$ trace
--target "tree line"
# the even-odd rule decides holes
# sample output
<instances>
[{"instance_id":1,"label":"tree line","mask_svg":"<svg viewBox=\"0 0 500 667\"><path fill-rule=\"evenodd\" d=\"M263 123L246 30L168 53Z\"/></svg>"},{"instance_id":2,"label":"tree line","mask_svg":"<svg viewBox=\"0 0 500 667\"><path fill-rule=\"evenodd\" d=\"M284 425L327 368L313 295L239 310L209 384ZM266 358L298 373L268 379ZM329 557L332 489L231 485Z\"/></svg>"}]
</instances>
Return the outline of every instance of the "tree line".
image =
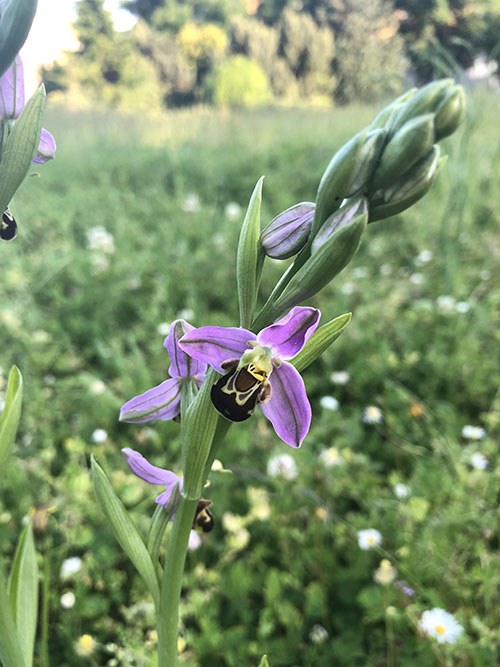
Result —
<instances>
[{"instance_id":1,"label":"tree line","mask_svg":"<svg viewBox=\"0 0 500 667\"><path fill-rule=\"evenodd\" d=\"M469 2L462 0L124 0L122 5L139 19L130 32L116 33L110 14L104 9L104 0L79 0L74 27L81 47L41 72L48 91L54 91L75 106L105 105L124 110L139 111L206 103L222 106L250 106L272 102L293 104L368 101L397 93L408 84L409 74L418 84L446 75L457 76L481 53L500 64L500 3L496 0Z\"/></svg>"}]
</instances>

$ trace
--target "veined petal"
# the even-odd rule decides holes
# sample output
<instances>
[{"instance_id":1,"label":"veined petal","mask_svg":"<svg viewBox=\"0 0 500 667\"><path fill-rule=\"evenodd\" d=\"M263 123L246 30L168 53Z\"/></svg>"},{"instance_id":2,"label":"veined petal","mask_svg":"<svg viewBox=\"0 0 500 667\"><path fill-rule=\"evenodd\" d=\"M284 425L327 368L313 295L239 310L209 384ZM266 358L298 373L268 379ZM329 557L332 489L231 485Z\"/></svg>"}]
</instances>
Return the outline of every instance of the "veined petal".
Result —
<instances>
[{"instance_id":1,"label":"veined petal","mask_svg":"<svg viewBox=\"0 0 500 667\"><path fill-rule=\"evenodd\" d=\"M225 373L219 364L229 359L240 358L245 350L249 347L247 342L256 338L255 334L245 329L210 326L206 326L189 331L179 342L179 347L192 357L210 365L220 373Z\"/></svg>"},{"instance_id":2,"label":"veined petal","mask_svg":"<svg viewBox=\"0 0 500 667\"><path fill-rule=\"evenodd\" d=\"M123 448L122 451L126 457L129 466L134 474L147 482L158 485L164 485L171 492L176 484L180 484L181 488L183 479L172 472L158 467L151 464L138 452L130 448Z\"/></svg>"},{"instance_id":3,"label":"veined petal","mask_svg":"<svg viewBox=\"0 0 500 667\"><path fill-rule=\"evenodd\" d=\"M264 329L258 334L257 339L259 344L272 347L279 355L283 359L290 359L300 352L308 340L317 328L321 314L319 310L309 307L302 307L296 306L288 314L273 324Z\"/></svg>"},{"instance_id":4,"label":"veined petal","mask_svg":"<svg viewBox=\"0 0 500 667\"><path fill-rule=\"evenodd\" d=\"M46 162L49 160L54 158L55 154L56 147L56 143L54 138L50 132L42 128L40 140L36 155L33 160L33 164L41 164Z\"/></svg>"},{"instance_id":5,"label":"veined petal","mask_svg":"<svg viewBox=\"0 0 500 667\"><path fill-rule=\"evenodd\" d=\"M120 421L136 423L142 423L157 420L168 420L172 419L178 415L180 410L181 384L178 378L172 378L166 380L159 385L131 399L122 406L120 413Z\"/></svg>"},{"instance_id":6,"label":"veined petal","mask_svg":"<svg viewBox=\"0 0 500 667\"><path fill-rule=\"evenodd\" d=\"M171 363L169 370L169 375L174 378L177 377L186 377L205 374L206 370L207 364L191 357L179 347L179 341L185 334L194 329L194 327L181 318L172 323L170 329L169 334L164 343L169 355Z\"/></svg>"},{"instance_id":7,"label":"veined petal","mask_svg":"<svg viewBox=\"0 0 500 667\"><path fill-rule=\"evenodd\" d=\"M272 397L267 403L263 403L261 407L264 414L271 422L278 436L287 444L293 447L299 447L309 430L311 421L311 407L308 400L303 380L297 370L287 362L283 362L279 368L275 368L270 376L269 380L272 386Z\"/></svg>"},{"instance_id":8,"label":"veined petal","mask_svg":"<svg viewBox=\"0 0 500 667\"><path fill-rule=\"evenodd\" d=\"M24 106L25 99L24 90L24 84L23 65L19 53L13 62L1 78L0 83L0 118L17 118L20 114Z\"/></svg>"}]
</instances>

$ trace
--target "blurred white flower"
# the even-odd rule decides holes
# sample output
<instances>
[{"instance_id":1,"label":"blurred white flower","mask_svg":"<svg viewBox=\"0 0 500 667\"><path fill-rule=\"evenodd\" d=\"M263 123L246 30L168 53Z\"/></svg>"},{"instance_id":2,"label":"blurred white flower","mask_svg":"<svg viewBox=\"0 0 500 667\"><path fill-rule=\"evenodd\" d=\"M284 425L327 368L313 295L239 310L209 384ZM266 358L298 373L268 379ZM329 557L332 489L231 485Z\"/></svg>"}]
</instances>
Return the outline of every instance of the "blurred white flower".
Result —
<instances>
[{"instance_id":1,"label":"blurred white flower","mask_svg":"<svg viewBox=\"0 0 500 667\"><path fill-rule=\"evenodd\" d=\"M383 420L383 414L381 409L376 406L371 405L365 408L362 415L362 421L366 424L380 424Z\"/></svg>"},{"instance_id":2,"label":"blurred white flower","mask_svg":"<svg viewBox=\"0 0 500 667\"><path fill-rule=\"evenodd\" d=\"M315 624L312 628L309 634L309 638L312 643L316 644L325 642L328 639L329 635L327 631L323 626L319 624Z\"/></svg>"},{"instance_id":3,"label":"blurred white flower","mask_svg":"<svg viewBox=\"0 0 500 667\"><path fill-rule=\"evenodd\" d=\"M108 435L106 431L103 429L97 429L93 432L91 437L94 443L99 444L103 442L107 439Z\"/></svg>"},{"instance_id":4,"label":"blurred white flower","mask_svg":"<svg viewBox=\"0 0 500 667\"><path fill-rule=\"evenodd\" d=\"M482 427L471 425L465 425L462 429L462 436L467 439L474 440L482 440L485 436L485 431Z\"/></svg>"},{"instance_id":5,"label":"blurred white flower","mask_svg":"<svg viewBox=\"0 0 500 667\"><path fill-rule=\"evenodd\" d=\"M337 448L331 447L320 452L319 458L327 468L338 466L344 464L344 460L341 456Z\"/></svg>"},{"instance_id":6,"label":"blurred white flower","mask_svg":"<svg viewBox=\"0 0 500 667\"><path fill-rule=\"evenodd\" d=\"M188 193L184 198L181 207L183 211L190 213L195 213L200 211L200 201L198 195L194 193Z\"/></svg>"},{"instance_id":7,"label":"blurred white flower","mask_svg":"<svg viewBox=\"0 0 500 667\"><path fill-rule=\"evenodd\" d=\"M437 308L441 313L446 314L450 313L455 309L456 303L455 298L449 295L442 295L436 298L436 302Z\"/></svg>"},{"instance_id":8,"label":"blurred white flower","mask_svg":"<svg viewBox=\"0 0 500 667\"><path fill-rule=\"evenodd\" d=\"M323 396L320 400L320 404L322 408L328 410L332 411L336 411L337 410L339 406L339 402L338 401L335 397L331 396Z\"/></svg>"},{"instance_id":9,"label":"blurred white flower","mask_svg":"<svg viewBox=\"0 0 500 667\"><path fill-rule=\"evenodd\" d=\"M366 268L361 266L362 267L357 267L353 269L352 274L354 278L362 278L366 277L368 273Z\"/></svg>"},{"instance_id":10,"label":"blurred white flower","mask_svg":"<svg viewBox=\"0 0 500 667\"><path fill-rule=\"evenodd\" d=\"M194 319L195 315L194 311L190 308L184 308L179 311L178 316L177 314L178 319L183 319L189 322L190 321Z\"/></svg>"},{"instance_id":11,"label":"blurred white flower","mask_svg":"<svg viewBox=\"0 0 500 667\"><path fill-rule=\"evenodd\" d=\"M359 547L364 550L369 550L374 548L380 545L382 541L382 536L380 532L375 529L371 528L358 531L357 535Z\"/></svg>"},{"instance_id":12,"label":"blurred white flower","mask_svg":"<svg viewBox=\"0 0 500 667\"><path fill-rule=\"evenodd\" d=\"M481 452L476 452L471 455L470 460L471 465L476 469L480 470L484 470L488 467L489 463L485 456Z\"/></svg>"},{"instance_id":13,"label":"blurred white flower","mask_svg":"<svg viewBox=\"0 0 500 667\"><path fill-rule=\"evenodd\" d=\"M351 282L347 282L342 285L341 290L343 294L348 295L352 295L356 290L356 285Z\"/></svg>"},{"instance_id":14,"label":"blurred white flower","mask_svg":"<svg viewBox=\"0 0 500 667\"><path fill-rule=\"evenodd\" d=\"M459 301L461 302L457 302L455 307L456 311L463 314L468 312L470 309L470 305L468 302L464 301Z\"/></svg>"},{"instance_id":15,"label":"blurred white flower","mask_svg":"<svg viewBox=\"0 0 500 667\"><path fill-rule=\"evenodd\" d=\"M242 210L241 205L236 202L228 202L225 207L225 215L228 220L236 220L241 216Z\"/></svg>"},{"instance_id":16,"label":"blurred white flower","mask_svg":"<svg viewBox=\"0 0 500 667\"><path fill-rule=\"evenodd\" d=\"M422 273L412 273L410 277L410 282L411 282L416 285L419 285L423 283L424 277Z\"/></svg>"},{"instance_id":17,"label":"blurred white flower","mask_svg":"<svg viewBox=\"0 0 500 667\"><path fill-rule=\"evenodd\" d=\"M389 264L385 264L381 265L380 270L381 274L386 277L391 275L393 271L393 267Z\"/></svg>"},{"instance_id":18,"label":"blurred white flower","mask_svg":"<svg viewBox=\"0 0 500 667\"><path fill-rule=\"evenodd\" d=\"M105 392L106 388L106 387L105 383L101 380L100 379L96 379L91 383L90 388L90 392L94 395L99 395Z\"/></svg>"},{"instance_id":19,"label":"blurred white flower","mask_svg":"<svg viewBox=\"0 0 500 667\"><path fill-rule=\"evenodd\" d=\"M67 592L62 595L60 599L60 603L61 607L65 609L69 609L73 607L75 603L76 599L74 593L72 592Z\"/></svg>"},{"instance_id":20,"label":"blurred white flower","mask_svg":"<svg viewBox=\"0 0 500 667\"><path fill-rule=\"evenodd\" d=\"M374 578L375 582L384 585L388 585L392 583L395 579L397 575L397 570L392 565L388 559L382 559L379 566L374 573Z\"/></svg>"},{"instance_id":21,"label":"blurred white flower","mask_svg":"<svg viewBox=\"0 0 500 667\"><path fill-rule=\"evenodd\" d=\"M81 657L90 657L96 648L97 643L94 639L90 634L83 634L75 643L75 652Z\"/></svg>"},{"instance_id":22,"label":"blurred white flower","mask_svg":"<svg viewBox=\"0 0 500 667\"><path fill-rule=\"evenodd\" d=\"M114 238L112 234L107 231L104 227L99 225L91 228L87 230L87 245L88 249L98 251L107 254L112 254L115 250Z\"/></svg>"},{"instance_id":23,"label":"blurred white flower","mask_svg":"<svg viewBox=\"0 0 500 667\"><path fill-rule=\"evenodd\" d=\"M463 627L456 621L453 615L440 608L434 608L424 612L419 623L420 628L429 636L434 637L440 643L454 643L458 637L463 631Z\"/></svg>"},{"instance_id":24,"label":"blurred white flower","mask_svg":"<svg viewBox=\"0 0 500 667\"><path fill-rule=\"evenodd\" d=\"M402 499L403 499L409 496L410 492L410 488L406 485L402 483L398 483L394 485L393 490L397 498Z\"/></svg>"},{"instance_id":25,"label":"blurred white flower","mask_svg":"<svg viewBox=\"0 0 500 667\"><path fill-rule=\"evenodd\" d=\"M331 382L338 385L343 385L347 384L350 379L350 374L346 371L336 371L331 373L330 378Z\"/></svg>"},{"instance_id":26,"label":"blurred white flower","mask_svg":"<svg viewBox=\"0 0 500 667\"><path fill-rule=\"evenodd\" d=\"M157 325L157 333L162 336L168 336L170 328L170 323L168 322L163 322Z\"/></svg>"},{"instance_id":27,"label":"blurred white flower","mask_svg":"<svg viewBox=\"0 0 500 667\"><path fill-rule=\"evenodd\" d=\"M81 569L82 565L82 560L78 557L71 557L64 560L61 566L60 573L61 580L65 580L72 577L73 575L78 573Z\"/></svg>"},{"instance_id":28,"label":"blurred white flower","mask_svg":"<svg viewBox=\"0 0 500 667\"><path fill-rule=\"evenodd\" d=\"M484 269L480 271L479 276L482 281L486 281L490 279L491 277L491 273L488 269Z\"/></svg>"},{"instance_id":29,"label":"blurred white flower","mask_svg":"<svg viewBox=\"0 0 500 667\"><path fill-rule=\"evenodd\" d=\"M188 550L194 551L201 547L201 538L197 531L193 529L190 532L188 543Z\"/></svg>"},{"instance_id":30,"label":"blurred white flower","mask_svg":"<svg viewBox=\"0 0 500 667\"><path fill-rule=\"evenodd\" d=\"M432 260L433 256L433 252L431 250L425 249L424 249L417 255L414 261L417 266L421 266L426 263Z\"/></svg>"},{"instance_id":31,"label":"blurred white flower","mask_svg":"<svg viewBox=\"0 0 500 667\"><path fill-rule=\"evenodd\" d=\"M288 454L281 454L271 458L268 462L267 469L268 475L272 477L281 477L286 480L290 481L295 479L298 475L298 470L294 459Z\"/></svg>"}]
</instances>

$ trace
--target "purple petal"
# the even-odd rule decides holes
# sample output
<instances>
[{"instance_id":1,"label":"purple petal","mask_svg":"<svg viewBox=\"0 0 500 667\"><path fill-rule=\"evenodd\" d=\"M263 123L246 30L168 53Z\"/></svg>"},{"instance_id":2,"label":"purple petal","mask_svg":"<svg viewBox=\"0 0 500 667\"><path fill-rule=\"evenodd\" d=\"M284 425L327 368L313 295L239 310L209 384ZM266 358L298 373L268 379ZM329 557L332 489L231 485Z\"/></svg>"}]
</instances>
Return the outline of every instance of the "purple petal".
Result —
<instances>
[{"instance_id":1,"label":"purple petal","mask_svg":"<svg viewBox=\"0 0 500 667\"><path fill-rule=\"evenodd\" d=\"M134 474L144 480L150 483L167 487L167 491L172 491L177 483L182 487L182 477L179 477L172 472L158 467L151 464L138 452L130 448L123 448L122 451L125 455L129 466Z\"/></svg>"},{"instance_id":2,"label":"purple petal","mask_svg":"<svg viewBox=\"0 0 500 667\"><path fill-rule=\"evenodd\" d=\"M262 233L261 238L261 242L268 256L277 259L286 259L298 253L304 246L309 236L315 209L315 204L308 202L301 202L281 213L272 220Z\"/></svg>"},{"instance_id":3,"label":"purple petal","mask_svg":"<svg viewBox=\"0 0 500 667\"><path fill-rule=\"evenodd\" d=\"M1 78L0 83L0 118L17 118L20 114L24 106L24 79L22 62L19 53L11 65Z\"/></svg>"},{"instance_id":4,"label":"purple petal","mask_svg":"<svg viewBox=\"0 0 500 667\"><path fill-rule=\"evenodd\" d=\"M299 447L309 430L311 421L311 408L307 396L302 378L296 369L290 364L283 361L280 367L274 369L269 378L272 388L272 398L261 406L263 413L271 422L278 436L287 444L293 447Z\"/></svg>"},{"instance_id":5,"label":"purple petal","mask_svg":"<svg viewBox=\"0 0 500 667\"><path fill-rule=\"evenodd\" d=\"M157 420L168 420L172 419L178 415L180 410L181 384L178 378L171 378L166 380L159 385L131 399L122 406L120 413L120 421L138 423L142 423Z\"/></svg>"},{"instance_id":6,"label":"purple petal","mask_svg":"<svg viewBox=\"0 0 500 667\"><path fill-rule=\"evenodd\" d=\"M259 344L272 347L279 355L283 359L289 359L295 356L304 346L307 341L317 328L321 314L319 310L308 307L295 307L284 317L274 324L267 327L260 332L257 337Z\"/></svg>"},{"instance_id":7,"label":"purple petal","mask_svg":"<svg viewBox=\"0 0 500 667\"><path fill-rule=\"evenodd\" d=\"M169 334L164 343L169 355L171 362L169 370L169 375L174 378L177 377L186 377L198 375L204 375L206 371L206 364L191 357L179 347L179 340L186 334L195 328L184 320L180 319L173 322L170 328Z\"/></svg>"},{"instance_id":8,"label":"purple petal","mask_svg":"<svg viewBox=\"0 0 500 667\"><path fill-rule=\"evenodd\" d=\"M220 373L225 373L219 364L229 359L239 358L248 347L248 341L256 339L255 334L247 330L240 328L230 328L210 326L195 329L187 333L179 342L179 346L188 354L192 357L209 364Z\"/></svg>"},{"instance_id":9,"label":"purple petal","mask_svg":"<svg viewBox=\"0 0 500 667\"><path fill-rule=\"evenodd\" d=\"M33 164L41 164L46 162L51 159L55 157L56 144L55 140L51 133L46 130L42 128L40 140L36 155L33 160Z\"/></svg>"}]
</instances>

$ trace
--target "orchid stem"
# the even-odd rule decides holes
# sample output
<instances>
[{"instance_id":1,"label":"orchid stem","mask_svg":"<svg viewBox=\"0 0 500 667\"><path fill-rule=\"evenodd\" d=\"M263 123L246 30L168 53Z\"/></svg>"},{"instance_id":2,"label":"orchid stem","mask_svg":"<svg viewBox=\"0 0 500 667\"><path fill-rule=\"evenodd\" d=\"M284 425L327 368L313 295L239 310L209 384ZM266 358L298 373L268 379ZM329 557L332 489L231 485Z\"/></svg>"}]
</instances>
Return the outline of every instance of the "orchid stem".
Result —
<instances>
[{"instance_id":1,"label":"orchid stem","mask_svg":"<svg viewBox=\"0 0 500 667\"><path fill-rule=\"evenodd\" d=\"M160 602L160 609L158 619L158 667L176 667L178 663L178 640L179 606L184 568L189 537L197 505L199 499L188 499L181 495L176 512L172 531L168 544L162 582Z\"/></svg>"}]
</instances>

